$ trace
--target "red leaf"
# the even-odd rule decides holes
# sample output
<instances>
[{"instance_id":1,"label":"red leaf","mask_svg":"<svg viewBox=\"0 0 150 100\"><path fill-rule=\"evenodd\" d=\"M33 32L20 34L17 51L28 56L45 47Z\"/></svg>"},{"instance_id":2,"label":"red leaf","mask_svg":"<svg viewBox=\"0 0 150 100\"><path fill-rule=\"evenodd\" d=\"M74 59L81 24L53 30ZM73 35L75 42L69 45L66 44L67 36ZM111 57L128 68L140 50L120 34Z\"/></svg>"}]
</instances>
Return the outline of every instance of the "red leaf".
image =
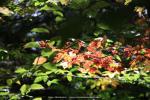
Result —
<instances>
[{"instance_id":1,"label":"red leaf","mask_svg":"<svg viewBox=\"0 0 150 100\"><path fill-rule=\"evenodd\" d=\"M96 73L97 69L93 67L94 68L90 68L89 72L92 73Z\"/></svg>"},{"instance_id":2,"label":"red leaf","mask_svg":"<svg viewBox=\"0 0 150 100\"><path fill-rule=\"evenodd\" d=\"M84 64L82 65L86 68L89 69L91 65L92 66L94 63L95 62L88 60L86 60Z\"/></svg>"}]
</instances>

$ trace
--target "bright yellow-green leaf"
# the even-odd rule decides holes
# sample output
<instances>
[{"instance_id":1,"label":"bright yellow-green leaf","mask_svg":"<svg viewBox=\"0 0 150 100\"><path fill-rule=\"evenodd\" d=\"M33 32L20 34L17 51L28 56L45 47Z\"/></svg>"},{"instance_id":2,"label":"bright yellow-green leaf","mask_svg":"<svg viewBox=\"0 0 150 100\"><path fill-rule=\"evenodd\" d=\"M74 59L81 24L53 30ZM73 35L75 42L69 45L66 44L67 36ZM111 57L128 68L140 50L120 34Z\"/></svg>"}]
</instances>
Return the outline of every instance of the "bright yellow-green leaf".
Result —
<instances>
[{"instance_id":1,"label":"bright yellow-green leaf","mask_svg":"<svg viewBox=\"0 0 150 100\"><path fill-rule=\"evenodd\" d=\"M32 100L42 100L42 97L37 97Z\"/></svg>"},{"instance_id":2,"label":"bright yellow-green leaf","mask_svg":"<svg viewBox=\"0 0 150 100\"><path fill-rule=\"evenodd\" d=\"M21 86L20 90L22 95L25 95L28 89L28 86L25 84Z\"/></svg>"},{"instance_id":3,"label":"bright yellow-green leaf","mask_svg":"<svg viewBox=\"0 0 150 100\"><path fill-rule=\"evenodd\" d=\"M48 79L48 76L42 76L42 79L45 83Z\"/></svg>"},{"instance_id":4,"label":"bright yellow-green leaf","mask_svg":"<svg viewBox=\"0 0 150 100\"><path fill-rule=\"evenodd\" d=\"M48 5L46 5L39 10L42 10L47 11L51 9Z\"/></svg>"},{"instance_id":5,"label":"bright yellow-green leaf","mask_svg":"<svg viewBox=\"0 0 150 100\"><path fill-rule=\"evenodd\" d=\"M92 89L94 89L96 86L96 84L93 84L89 87Z\"/></svg>"},{"instance_id":6,"label":"bright yellow-green leaf","mask_svg":"<svg viewBox=\"0 0 150 100\"><path fill-rule=\"evenodd\" d=\"M34 32L41 33L49 33L49 30L45 28L34 28L30 31Z\"/></svg>"},{"instance_id":7,"label":"bright yellow-green leaf","mask_svg":"<svg viewBox=\"0 0 150 100\"><path fill-rule=\"evenodd\" d=\"M36 77L34 81L34 83L37 83L42 81L42 79L43 81L42 76L38 76L40 77Z\"/></svg>"},{"instance_id":8,"label":"bright yellow-green leaf","mask_svg":"<svg viewBox=\"0 0 150 100\"><path fill-rule=\"evenodd\" d=\"M125 3L123 4L127 5L133 1L131 0L125 0Z\"/></svg>"},{"instance_id":9,"label":"bright yellow-green leaf","mask_svg":"<svg viewBox=\"0 0 150 100\"><path fill-rule=\"evenodd\" d=\"M149 83L150 83L150 77L144 77L144 80Z\"/></svg>"},{"instance_id":10,"label":"bright yellow-green leaf","mask_svg":"<svg viewBox=\"0 0 150 100\"><path fill-rule=\"evenodd\" d=\"M67 75L67 77L68 81L72 81L72 73L70 71Z\"/></svg>"},{"instance_id":11,"label":"bright yellow-green leaf","mask_svg":"<svg viewBox=\"0 0 150 100\"><path fill-rule=\"evenodd\" d=\"M0 92L0 96L9 95L9 92Z\"/></svg>"},{"instance_id":12,"label":"bright yellow-green leaf","mask_svg":"<svg viewBox=\"0 0 150 100\"><path fill-rule=\"evenodd\" d=\"M115 55L115 58L119 61L121 61L121 59L119 55Z\"/></svg>"},{"instance_id":13,"label":"bright yellow-green leaf","mask_svg":"<svg viewBox=\"0 0 150 100\"><path fill-rule=\"evenodd\" d=\"M58 84L59 79L58 81L58 79L54 79L52 80L50 82L50 79L47 83L47 86L51 86L51 84Z\"/></svg>"},{"instance_id":14,"label":"bright yellow-green leaf","mask_svg":"<svg viewBox=\"0 0 150 100\"><path fill-rule=\"evenodd\" d=\"M44 87L40 84L32 84L30 88L33 90L44 89Z\"/></svg>"},{"instance_id":15,"label":"bright yellow-green leaf","mask_svg":"<svg viewBox=\"0 0 150 100\"><path fill-rule=\"evenodd\" d=\"M24 48L39 48L40 47L38 42L30 42L26 44L25 43Z\"/></svg>"},{"instance_id":16,"label":"bright yellow-green leaf","mask_svg":"<svg viewBox=\"0 0 150 100\"><path fill-rule=\"evenodd\" d=\"M23 68L19 68L14 72L17 73L21 74L27 72L27 70Z\"/></svg>"}]
</instances>

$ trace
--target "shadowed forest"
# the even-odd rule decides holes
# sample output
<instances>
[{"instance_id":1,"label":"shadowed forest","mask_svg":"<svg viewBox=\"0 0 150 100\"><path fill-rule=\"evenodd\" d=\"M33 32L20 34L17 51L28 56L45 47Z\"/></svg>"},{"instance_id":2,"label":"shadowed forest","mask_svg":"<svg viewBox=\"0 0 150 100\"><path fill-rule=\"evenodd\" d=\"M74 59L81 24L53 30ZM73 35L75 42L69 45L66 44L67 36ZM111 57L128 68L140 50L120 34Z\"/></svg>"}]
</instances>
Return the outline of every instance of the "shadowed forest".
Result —
<instances>
[{"instance_id":1,"label":"shadowed forest","mask_svg":"<svg viewBox=\"0 0 150 100\"><path fill-rule=\"evenodd\" d=\"M58 99L63 100L83 100L81 99L93 100L97 99L102 100L149 100L150 96L150 0L0 0L0 100L54 100Z\"/></svg>"}]
</instances>

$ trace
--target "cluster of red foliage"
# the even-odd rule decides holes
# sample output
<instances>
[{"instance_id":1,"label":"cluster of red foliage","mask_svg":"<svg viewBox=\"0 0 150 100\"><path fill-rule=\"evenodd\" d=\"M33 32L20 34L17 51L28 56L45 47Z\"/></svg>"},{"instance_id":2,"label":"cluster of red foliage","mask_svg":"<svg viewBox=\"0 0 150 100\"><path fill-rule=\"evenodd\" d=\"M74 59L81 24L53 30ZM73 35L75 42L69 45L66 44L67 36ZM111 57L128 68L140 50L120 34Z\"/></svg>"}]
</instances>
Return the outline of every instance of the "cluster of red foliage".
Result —
<instances>
[{"instance_id":1,"label":"cluster of red foliage","mask_svg":"<svg viewBox=\"0 0 150 100\"><path fill-rule=\"evenodd\" d=\"M102 70L102 68L106 70L114 72L115 71L120 71L124 69L121 67L121 63L115 61L112 56L105 55L101 50L102 48L102 41L100 40L95 40L91 42L90 42L88 46L85 46L84 42L80 41L78 41L78 48L76 49L74 49L70 47L65 48L60 50L60 52L58 52L54 59L54 63L58 63L59 62L62 67L63 65L63 68L69 68L74 67L74 65L80 66L78 70L83 73L89 72L92 73L98 73L101 68ZM80 50L81 48L85 48L85 51Z\"/></svg>"},{"instance_id":2,"label":"cluster of red foliage","mask_svg":"<svg viewBox=\"0 0 150 100\"><path fill-rule=\"evenodd\" d=\"M118 55L122 57L122 59L127 59L128 58L130 67L134 67L137 66L138 63L141 63L146 61L150 61L150 49L146 48L143 47L145 46L138 46L140 45L133 47L132 46L128 46L124 47L122 52L119 52L119 50L110 49L112 50L110 50L112 55ZM149 66L150 64L146 65Z\"/></svg>"},{"instance_id":3,"label":"cluster of red foliage","mask_svg":"<svg viewBox=\"0 0 150 100\"><path fill-rule=\"evenodd\" d=\"M147 48L136 46L138 47L133 47L131 51L130 50L127 52L130 52L130 56L128 57L132 57L131 61L130 62L130 66L133 67L137 66L138 63L144 62L150 60L150 49L145 49ZM148 65L146 66L149 66L150 64ZM133 56L134 56L134 57L133 58Z\"/></svg>"},{"instance_id":4,"label":"cluster of red foliage","mask_svg":"<svg viewBox=\"0 0 150 100\"><path fill-rule=\"evenodd\" d=\"M132 67L137 66L138 63L145 62L149 62L150 58L150 49L146 48L145 48L142 46L138 46L134 47L130 46L116 48L115 46L111 46L107 49L105 49L111 53L109 54L102 53L105 48L104 49L102 44L103 42L102 38L97 40L95 40L91 41L87 46L83 41L79 40L77 40L73 42L67 42L63 49L57 49L58 52L54 58L53 63L60 63L60 67L61 65L65 70L66 68L68 69L70 68L79 66L78 70L83 73L99 73L101 69L113 72L117 71L118 72L122 71L126 67ZM125 59L128 58L128 64L124 65L124 60L122 59ZM120 57L121 61L116 60L115 55L116 57L116 55ZM74 48L71 45L75 43L79 44ZM43 47L43 43L40 42L40 46L42 43L42 49ZM51 47L46 45L45 43L45 47ZM57 48L53 48L51 49L55 49ZM119 50L122 49L122 51ZM127 66L128 65L130 66Z\"/></svg>"}]
</instances>

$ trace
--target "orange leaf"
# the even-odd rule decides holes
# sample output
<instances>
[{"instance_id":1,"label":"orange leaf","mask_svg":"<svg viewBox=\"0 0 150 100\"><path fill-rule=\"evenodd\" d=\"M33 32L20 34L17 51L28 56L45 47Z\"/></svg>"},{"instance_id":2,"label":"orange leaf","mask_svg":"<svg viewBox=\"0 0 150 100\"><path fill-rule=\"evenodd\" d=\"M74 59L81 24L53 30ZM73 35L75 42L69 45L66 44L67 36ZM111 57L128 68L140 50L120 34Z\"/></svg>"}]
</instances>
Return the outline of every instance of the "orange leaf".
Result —
<instances>
[{"instance_id":1,"label":"orange leaf","mask_svg":"<svg viewBox=\"0 0 150 100\"><path fill-rule=\"evenodd\" d=\"M135 58L134 60L130 62L130 65L131 67L135 66L137 61L136 60Z\"/></svg>"},{"instance_id":2,"label":"orange leaf","mask_svg":"<svg viewBox=\"0 0 150 100\"><path fill-rule=\"evenodd\" d=\"M46 62L47 60L47 58L45 58L41 56L42 57L36 57L33 63L33 65L40 65Z\"/></svg>"},{"instance_id":3,"label":"orange leaf","mask_svg":"<svg viewBox=\"0 0 150 100\"><path fill-rule=\"evenodd\" d=\"M92 66L94 62L89 60L85 60L85 63L82 65L87 69L91 68L89 67Z\"/></svg>"},{"instance_id":4,"label":"orange leaf","mask_svg":"<svg viewBox=\"0 0 150 100\"><path fill-rule=\"evenodd\" d=\"M94 68L90 68L89 72L92 73L96 73L97 69L93 67Z\"/></svg>"}]
</instances>

